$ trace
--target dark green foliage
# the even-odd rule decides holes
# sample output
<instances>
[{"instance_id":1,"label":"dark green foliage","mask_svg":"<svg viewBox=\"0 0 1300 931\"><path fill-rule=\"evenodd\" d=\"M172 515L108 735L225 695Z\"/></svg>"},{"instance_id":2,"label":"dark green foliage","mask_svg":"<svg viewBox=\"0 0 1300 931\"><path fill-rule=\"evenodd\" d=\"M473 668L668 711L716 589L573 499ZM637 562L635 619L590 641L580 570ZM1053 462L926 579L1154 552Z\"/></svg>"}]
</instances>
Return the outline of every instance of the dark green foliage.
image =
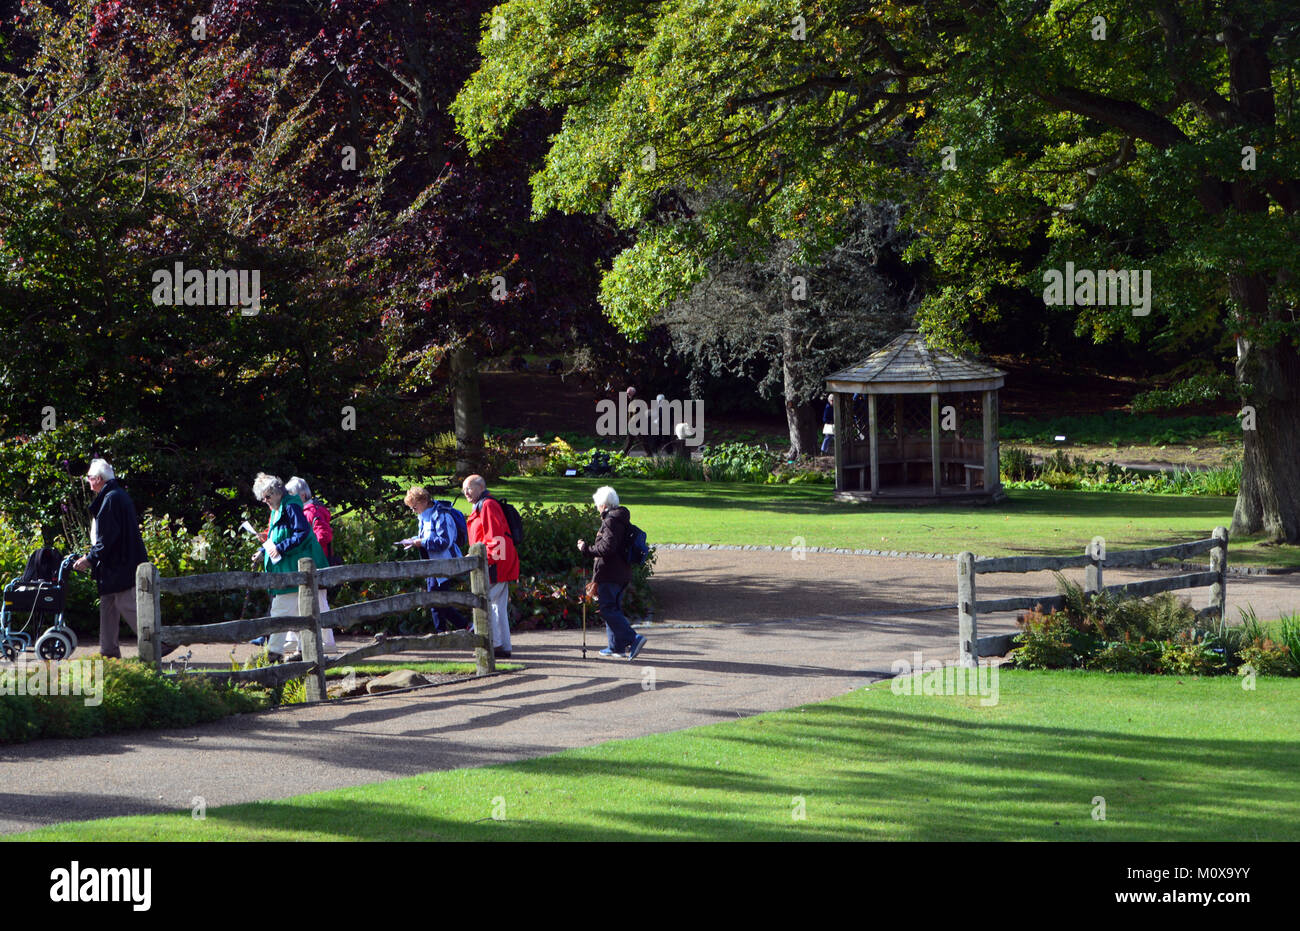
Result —
<instances>
[{"instance_id":1,"label":"dark green foliage","mask_svg":"<svg viewBox=\"0 0 1300 931\"><path fill-rule=\"evenodd\" d=\"M1162 653L1160 644L1142 641L1133 641L1125 640L1108 645L1091 657L1087 664L1087 668L1100 671L1149 674L1157 672L1160 668Z\"/></svg>"},{"instance_id":2,"label":"dark green foliage","mask_svg":"<svg viewBox=\"0 0 1300 931\"><path fill-rule=\"evenodd\" d=\"M1173 675L1218 675L1229 671L1237 665L1243 627L1216 633L1197 628L1195 611L1184 601L1168 591L1147 599L1125 598L1106 593L1090 594L1058 573L1057 578L1064 600L1062 610L1045 614L1039 611L1028 612L1017 621L1021 627L1012 656L1017 666L1036 669L1083 668L1109 672L1154 673Z\"/></svg>"},{"instance_id":3,"label":"dark green foliage","mask_svg":"<svg viewBox=\"0 0 1300 931\"><path fill-rule=\"evenodd\" d=\"M1188 640L1180 642L1164 642L1160 659L1160 672L1169 675L1214 675L1224 673L1227 667L1224 658L1205 643Z\"/></svg>"},{"instance_id":4,"label":"dark green foliage","mask_svg":"<svg viewBox=\"0 0 1300 931\"><path fill-rule=\"evenodd\" d=\"M275 703L268 689L215 684L200 675L162 675L138 660L95 659L80 662L103 663L102 693L98 704L87 704L87 695L16 694L0 696L0 743L14 743L41 738L82 737L146 728L184 727L240 713L266 709ZM30 675L35 664L17 667Z\"/></svg>"},{"instance_id":5,"label":"dark green foliage","mask_svg":"<svg viewBox=\"0 0 1300 931\"><path fill-rule=\"evenodd\" d=\"M709 480L730 482L749 481L765 482L778 460L777 455L765 448L741 443L729 443L710 448L703 457L705 472Z\"/></svg>"},{"instance_id":6,"label":"dark green foliage","mask_svg":"<svg viewBox=\"0 0 1300 931\"><path fill-rule=\"evenodd\" d=\"M1018 646L1011 653L1017 667L1032 669L1074 668L1083 665L1085 659L1097 646L1097 638L1075 628L1063 612L1043 613L1033 610L1017 620L1023 630L1014 638Z\"/></svg>"},{"instance_id":7,"label":"dark green foliage","mask_svg":"<svg viewBox=\"0 0 1300 931\"><path fill-rule=\"evenodd\" d=\"M1159 445L1185 444L1206 441L1224 444L1241 440L1241 427L1234 415L1171 417L1148 414L1140 415L1111 412L1103 415L1058 417L1044 420L1028 418L1008 419L1000 424L999 435L1003 441L1034 443L1053 443L1057 435L1065 435L1074 444Z\"/></svg>"},{"instance_id":8,"label":"dark green foliage","mask_svg":"<svg viewBox=\"0 0 1300 931\"><path fill-rule=\"evenodd\" d=\"M594 506L564 505L546 506L535 503L526 503L518 506L525 528L525 538L519 552L521 564L529 573L546 572L564 572L587 563L575 546L580 538L593 543L601 523L599 514Z\"/></svg>"},{"instance_id":9,"label":"dark green foliage","mask_svg":"<svg viewBox=\"0 0 1300 931\"><path fill-rule=\"evenodd\" d=\"M1174 409L1230 399L1236 394L1232 377L1227 374L1201 375L1192 376L1177 382L1168 388L1145 391L1135 396L1130 405L1135 413Z\"/></svg>"}]
</instances>

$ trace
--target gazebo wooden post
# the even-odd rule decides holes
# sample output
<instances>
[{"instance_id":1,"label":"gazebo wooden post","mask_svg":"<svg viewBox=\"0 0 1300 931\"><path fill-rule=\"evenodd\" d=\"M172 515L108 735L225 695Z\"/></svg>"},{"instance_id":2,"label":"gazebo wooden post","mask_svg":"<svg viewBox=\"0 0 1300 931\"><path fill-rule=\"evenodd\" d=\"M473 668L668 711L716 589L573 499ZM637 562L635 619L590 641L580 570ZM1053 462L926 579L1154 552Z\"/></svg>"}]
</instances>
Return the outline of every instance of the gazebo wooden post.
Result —
<instances>
[{"instance_id":1,"label":"gazebo wooden post","mask_svg":"<svg viewBox=\"0 0 1300 931\"><path fill-rule=\"evenodd\" d=\"M849 419L843 410L844 394L836 391L832 405L834 428L834 438L835 486L837 491L845 491L844 476L844 456L847 450L844 441L844 432Z\"/></svg>"},{"instance_id":2,"label":"gazebo wooden post","mask_svg":"<svg viewBox=\"0 0 1300 931\"><path fill-rule=\"evenodd\" d=\"M1000 487L1000 455L998 437L998 423L997 394L996 390L984 390L983 395L983 419L984 485L986 493L995 493Z\"/></svg>"},{"instance_id":3,"label":"gazebo wooden post","mask_svg":"<svg viewBox=\"0 0 1300 931\"><path fill-rule=\"evenodd\" d=\"M931 393L931 445L933 494L939 497L941 489L941 475L940 462L941 458L939 394L937 390Z\"/></svg>"},{"instance_id":4,"label":"gazebo wooden post","mask_svg":"<svg viewBox=\"0 0 1300 931\"><path fill-rule=\"evenodd\" d=\"M868 394L869 424L869 452L870 474L870 488L873 496L879 494L879 464L877 431L878 431L877 401L876 394Z\"/></svg>"},{"instance_id":5,"label":"gazebo wooden post","mask_svg":"<svg viewBox=\"0 0 1300 931\"><path fill-rule=\"evenodd\" d=\"M894 393L894 420L897 444L897 458L901 461L905 461L905 452L903 422L903 396L898 393Z\"/></svg>"}]
</instances>

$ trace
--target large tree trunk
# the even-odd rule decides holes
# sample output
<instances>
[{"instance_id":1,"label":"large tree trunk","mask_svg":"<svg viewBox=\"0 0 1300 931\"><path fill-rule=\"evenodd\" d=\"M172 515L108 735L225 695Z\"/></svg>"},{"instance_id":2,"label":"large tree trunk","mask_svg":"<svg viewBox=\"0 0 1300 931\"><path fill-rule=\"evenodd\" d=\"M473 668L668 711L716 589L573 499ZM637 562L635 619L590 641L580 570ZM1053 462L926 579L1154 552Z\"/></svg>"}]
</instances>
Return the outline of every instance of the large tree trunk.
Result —
<instances>
[{"instance_id":1,"label":"large tree trunk","mask_svg":"<svg viewBox=\"0 0 1300 931\"><path fill-rule=\"evenodd\" d=\"M800 333L796 321L795 303L787 288L783 297L782 312L782 367L785 407L790 440L789 458L796 458L811 454L810 440L812 435L813 417L809 405L799 397L799 375L804 364L802 348L799 341Z\"/></svg>"},{"instance_id":2,"label":"large tree trunk","mask_svg":"<svg viewBox=\"0 0 1300 931\"><path fill-rule=\"evenodd\" d=\"M1287 340L1274 347L1264 347L1239 337L1236 376L1247 406L1253 408L1255 429L1243 431L1244 447L1243 474L1231 527L1232 535L1265 533L1270 540L1300 543L1300 357Z\"/></svg>"},{"instance_id":3,"label":"large tree trunk","mask_svg":"<svg viewBox=\"0 0 1300 931\"><path fill-rule=\"evenodd\" d=\"M479 384L479 374L475 354L471 348L463 344L451 352L451 365L454 419L457 448L456 475L460 478L481 471L485 462L483 422Z\"/></svg>"}]
</instances>

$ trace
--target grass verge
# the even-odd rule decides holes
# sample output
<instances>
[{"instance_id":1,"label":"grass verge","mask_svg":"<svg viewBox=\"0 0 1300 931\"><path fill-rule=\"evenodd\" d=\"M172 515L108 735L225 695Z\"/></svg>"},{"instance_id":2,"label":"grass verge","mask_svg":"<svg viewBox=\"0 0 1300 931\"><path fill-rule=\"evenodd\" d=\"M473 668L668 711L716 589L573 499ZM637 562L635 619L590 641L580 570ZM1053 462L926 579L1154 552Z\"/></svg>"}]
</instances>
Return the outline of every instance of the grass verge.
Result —
<instances>
[{"instance_id":1,"label":"grass verge","mask_svg":"<svg viewBox=\"0 0 1300 931\"><path fill-rule=\"evenodd\" d=\"M188 812L66 824L22 835L17 839L90 841L435 840L1300 840L1300 739L1300 680L1259 680L1253 692L1231 678L1202 679L1092 673L1010 671L1000 675L998 705L981 708L979 698L895 695L886 682L821 703L714 725L589 747L508 765L447 771L276 801L208 809L206 820L194 821ZM1095 797L1105 798L1105 820L1094 820Z\"/></svg>"}]
</instances>

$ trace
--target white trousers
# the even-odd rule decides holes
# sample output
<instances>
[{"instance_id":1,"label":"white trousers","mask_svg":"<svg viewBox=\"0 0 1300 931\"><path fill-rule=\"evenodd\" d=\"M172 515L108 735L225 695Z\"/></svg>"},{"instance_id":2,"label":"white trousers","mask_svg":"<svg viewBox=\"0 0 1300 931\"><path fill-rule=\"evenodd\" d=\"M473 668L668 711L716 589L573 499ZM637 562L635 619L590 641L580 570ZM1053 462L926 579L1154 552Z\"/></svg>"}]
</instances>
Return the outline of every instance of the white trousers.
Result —
<instances>
[{"instance_id":1,"label":"white trousers","mask_svg":"<svg viewBox=\"0 0 1300 931\"><path fill-rule=\"evenodd\" d=\"M489 617L494 647L509 651L511 650L511 644L508 609L509 603L509 582L501 582L490 586L488 594L489 604Z\"/></svg>"},{"instance_id":2,"label":"white trousers","mask_svg":"<svg viewBox=\"0 0 1300 931\"><path fill-rule=\"evenodd\" d=\"M285 654L300 651L301 645L298 631L288 631L271 634L267 644L268 652ZM298 596L296 591L274 596L272 601L270 617L298 615ZM336 649L333 628L322 628L322 643L325 650ZM321 589L317 594L321 612L328 611L327 593Z\"/></svg>"}]
</instances>

